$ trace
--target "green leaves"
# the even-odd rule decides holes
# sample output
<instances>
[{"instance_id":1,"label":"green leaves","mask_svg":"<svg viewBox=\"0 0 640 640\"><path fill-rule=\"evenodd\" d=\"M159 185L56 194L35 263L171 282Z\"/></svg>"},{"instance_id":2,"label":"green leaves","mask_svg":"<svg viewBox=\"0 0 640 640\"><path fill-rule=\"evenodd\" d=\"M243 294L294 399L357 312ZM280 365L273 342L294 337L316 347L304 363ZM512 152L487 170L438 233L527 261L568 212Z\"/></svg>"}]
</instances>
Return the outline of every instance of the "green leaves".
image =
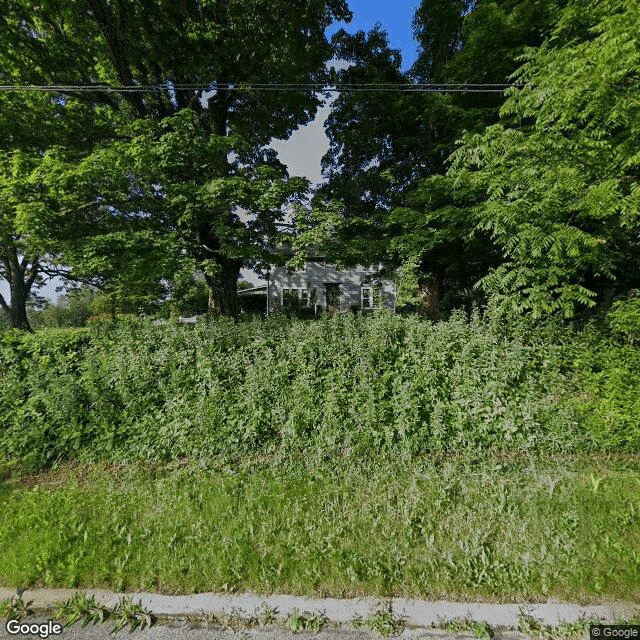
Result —
<instances>
[{"instance_id":1,"label":"green leaves","mask_svg":"<svg viewBox=\"0 0 640 640\"><path fill-rule=\"evenodd\" d=\"M630 30L637 19L637 5L623 1L589 5L585 13L589 23L575 40L564 41L565 19L561 18L553 36L538 49L528 49L524 64L513 77L525 87L520 90L512 89L501 111L502 123L489 128L482 134L464 137L461 146L452 156L453 162L449 175L457 188L470 182L481 186L486 195L479 209L478 228L488 230L506 260L479 282L492 297L520 312L530 310L536 317L558 311L570 318L578 307L593 307L598 294L612 281L620 288L631 286L639 278L625 267L637 257L637 202L638 164L628 152L640 142L640 100L627 82L640 73L638 44Z\"/></svg>"},{"instance_id":2,"label":"green leaves","mask_svg":"<svg viewBox=\"0 0 640 640\"><path fill-rule=\"evenodd\" d=\"M14 184L15 197L3 207L10 221L0 224L11 235L17 213L19 233L38 249L120 296L158 296L160 281L169 280L187 259L206 272L215 310L231 313L238 311L233 286L241 266L252 266L267 257L264 244L278 239L275 222L284 215L284 207L299 199L309 185L301 179L289 180L284 167L266 147L273 138L287 138L298 126L311 120L321 100L313 93L230 91L217 86L246 81L298 82L322 79L331 51L323 30L335 19L351 19L345 0L311 0L302 7L266 0L233 0L223 3L175 2L113 4L72 2L64 6L54 2L36 6L21 0L1 3L0 33L8 45L0 54L0 64L9 81L16 82L155 86L149 92L32 94L1 96L0 141L6 149L21 148L34 166L17 168L26 184ZM184 82L195 83L199 90L176 88ZM44 125L39 135L29 134L41 121Z\"/></svg>"}]
</instances>

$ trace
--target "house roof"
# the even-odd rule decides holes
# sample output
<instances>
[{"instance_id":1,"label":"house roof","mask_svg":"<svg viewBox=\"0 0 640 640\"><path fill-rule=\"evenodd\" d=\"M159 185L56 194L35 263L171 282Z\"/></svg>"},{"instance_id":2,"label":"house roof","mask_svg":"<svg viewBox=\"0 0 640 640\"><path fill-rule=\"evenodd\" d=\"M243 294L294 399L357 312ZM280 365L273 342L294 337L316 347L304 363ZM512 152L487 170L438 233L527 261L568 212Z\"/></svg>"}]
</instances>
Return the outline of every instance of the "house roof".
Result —
<instances>
[{"instance_id":1,"label":"house roof","mask_svg":"<svg viewBox=\"0 0 640 640\"><path fill-rule=\"evenodd\" d=\"M250 295L255 294L266 293L267 288L266 284L264 285L256 286L251 288L238 290L237 294L240 296L243 295Z\"/></svg>"}]
</instances>

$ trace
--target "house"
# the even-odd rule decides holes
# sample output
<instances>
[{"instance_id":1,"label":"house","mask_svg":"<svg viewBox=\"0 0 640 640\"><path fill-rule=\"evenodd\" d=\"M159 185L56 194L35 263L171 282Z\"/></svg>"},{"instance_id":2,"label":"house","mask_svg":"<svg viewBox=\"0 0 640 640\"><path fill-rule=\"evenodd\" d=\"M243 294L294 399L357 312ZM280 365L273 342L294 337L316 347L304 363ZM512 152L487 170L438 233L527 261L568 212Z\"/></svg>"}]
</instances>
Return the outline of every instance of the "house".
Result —
<instances>
[{"instance_id":1,"label":"house","mask_svg":"<svg viewBox=\"0 0 640 640\"><path fill-rule=\"evenodd\" d=\"M288 306L299 306L312 308L316 315L350 309L367 311L379 306L393 310L395 305L395 285L391 281L383 279L378 276L381 266L355 267L340 271L333 265L326 263L323 256L308 256L303 269L293 270L283 266L273 266L268 274L267 284L238 292L240 296L262 295L266 302L267 313Z\"/></svg>"}]
</instances>

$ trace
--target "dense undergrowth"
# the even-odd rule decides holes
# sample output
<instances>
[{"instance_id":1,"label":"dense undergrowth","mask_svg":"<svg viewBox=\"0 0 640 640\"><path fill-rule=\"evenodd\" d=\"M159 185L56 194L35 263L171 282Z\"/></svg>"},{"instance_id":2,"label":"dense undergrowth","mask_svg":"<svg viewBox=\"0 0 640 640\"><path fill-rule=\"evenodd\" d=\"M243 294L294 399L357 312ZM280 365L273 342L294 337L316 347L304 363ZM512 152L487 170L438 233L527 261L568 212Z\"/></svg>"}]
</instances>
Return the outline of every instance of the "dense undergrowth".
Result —
<instances>
[{"instance_id":1,"label":"dense undergrowth","mask_svg":"<svg viewBox=\"0 0 640 640\"><path fill-rule=\"evenodd\" d=\"M98 324L86 329L45 330L32 335L11 331L0 336L0 446L7 460L33 472L64 460L161 461L184 458L235 457L264 453L281 459L299 456L311 460L391 454L407 459L431 453L525 452L529 453L632 452L640 451L640 347L620 337L603 324L578 328L560 324L502 323L456 313L446 322L434 324L424 320L383 314L371 318L342 314L317 322L278 317L235 322L221 317L200 322L194 327L171 323L157 326L139 318Z\"/></svg>"}]
</instances>

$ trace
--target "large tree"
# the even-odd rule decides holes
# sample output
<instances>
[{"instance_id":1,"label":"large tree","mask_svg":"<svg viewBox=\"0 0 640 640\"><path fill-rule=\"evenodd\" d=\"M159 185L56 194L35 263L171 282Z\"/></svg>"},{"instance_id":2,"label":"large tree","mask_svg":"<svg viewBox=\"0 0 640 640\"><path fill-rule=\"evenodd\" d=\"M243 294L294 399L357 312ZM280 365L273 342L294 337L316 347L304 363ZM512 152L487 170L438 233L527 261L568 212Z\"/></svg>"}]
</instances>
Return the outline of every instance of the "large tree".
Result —
<instances>
[{"instance_id":1,"label":"large tree","mask_svg":"<svg viewBox=\"0 0 640 640\"><path fill-rule=\"evenodd\" d=\"M146 275L155 282L187 259L203 270L210 288L210 309L226 313L237 313L236 284L240 267L265 259L266 239L275 233L282 208L305 189L306 183L290 179L268 144L273 138L286 139L298 126L311 121L321 100L313 92L237 90L243 82L278 83L320 81L332 50L323 33L333 19L351 19L345 0L300 0L289 4L267 0L166 0L154 3L99 0L71 0L63 4L52 0L35 6L26 1L7 3L5 21L20 33L13 57L30 62L35 72L27 80L36 83L56 81L50 72L38 74L59 57L74 61L75 84L151 85L151 91L106 93L96 88L95 104L110 111L114 123L109 135L94 139L88 152L59 143L45 152L32 176L33 189L41 193L22 206L21 231L38 239L44 249L58 249L78 273L97 273L123 290ZM74 103L75 92L62 90L57 97L62 105ZM10 80L24 84L25 78L15 74Z\"/></svg>"},{"instance_id":2,"label":"large tree","mask_svg":"<svg viewBox=\"0 0 640 640\"><path fill-rule=\"evenodd\" d=\"M427 187L420 186L422 178L445 175L448 158L464 130L480 131L498 119L498 110L504 99L502 92L488 93L415 93L343 94L335 101L327 126L331 146L323 161L327 183L321 187L319 198L339 198L344 204L344 221L339 227L339 242L333 242L334 253L352 262L386 260L392 263L411 263L419 286L423 310L434 318L439 317L440 299L444 293L454 294L466 289L500 259L487 233L475 230L473 220L463 212L470 203L468 196L458 197L438 177ZM339 54L354 64L338 74L343 82L452 83L505 83L518 64L517 58L526 47L540 44L551 23L557 0L550 0L534 3L519 1L422 0L412 24L420 47L417 60L408 73L401 73L399 54L389 49L385 34L379 29L351 36L342 31L333 38ZM433 208L440 210L436 216L424 212Z\"/></svg>"},{"instance_id":3,"label":"large tree","mask_svg":"<svg viewBox=\"0 0 640 640\"><path fill-rule=\"evenodd\" d=\"M38 198L28 177L46 149L52 145L59 144L78 149L89 149L93 138L103 136L110 128L108 122L96 110L102 102L113 103L113 97L88 92L65 103L61 95L46 93L11 93L3 91L0 95L0 277L7 282L10 294L7 300L0 295L0 305L7 314L13 327L29 330L26 308L27 299L51 276L70 276L68 269L52 264L53 257L37 245L32 234L20 232L20 206ZM84 32L74 34L75 48L58 46L44 47L42 41L55 32L62 41L66 38L60 32L63 24L68 40L72 33L68 22L55 23L47 13L45 3L30 8L34 15L31 21L22 20L18 3L0 0L0 80L1 84L92 83L89 73L83 76L79 70L88 67L93 54Z\"/></svg>"},{"instance_id":4,"label":"large tree","mask_svg":"<svg viewBox=\"0 0 640 640\"><path fill-rule=\"evenodd\" d=\"M11 111L18 111L12 96L0 95L0 110L3 115L0 119L0 206L0 277L8 284L9 298L0 295L0 306L7 315L12 328L30 329L26 311L27 301L35 296L35 292L53 277L63 278L68 281L88 281L72 274L68 267L56 263L56 256L47 251L42 242L37 241L37 234L22 230L23 215L31 203L41 200L42 190L34 186L31 173L38 167L46 148L56 141L77 148L79 143L69 139L69 132L56 117L60 115L61 106L49 97L32 95L20 101L23 113L22 118L11 119ZM78 104L79 109L74 116L75 126L82 128L83 124L97 124L90 106Z\"/></svg>"},{"instance_id":5,"label":"large tree","mask_svg":"<svg viewBox=\"0 0 640 640\"><path fill-rule=\"evenodd\" d=\"M467 211L478 229L489 231L502 256L501 263L481 280L482 287L506 310L537 314L559 313L571 317L577 308L594 306L600 296L612 291L623 291L640 286L640 44L635 29L640 22L640 6L633 0L602 0L595 3L571 2L560 15L551 37L541 47L529 49L513 79L524 88L509 90L509 98L502 108L500 121L482 133L465 135L448 176L451 186L459 195L472 194L480 200Z\"/></svg>"}]
</instances>

